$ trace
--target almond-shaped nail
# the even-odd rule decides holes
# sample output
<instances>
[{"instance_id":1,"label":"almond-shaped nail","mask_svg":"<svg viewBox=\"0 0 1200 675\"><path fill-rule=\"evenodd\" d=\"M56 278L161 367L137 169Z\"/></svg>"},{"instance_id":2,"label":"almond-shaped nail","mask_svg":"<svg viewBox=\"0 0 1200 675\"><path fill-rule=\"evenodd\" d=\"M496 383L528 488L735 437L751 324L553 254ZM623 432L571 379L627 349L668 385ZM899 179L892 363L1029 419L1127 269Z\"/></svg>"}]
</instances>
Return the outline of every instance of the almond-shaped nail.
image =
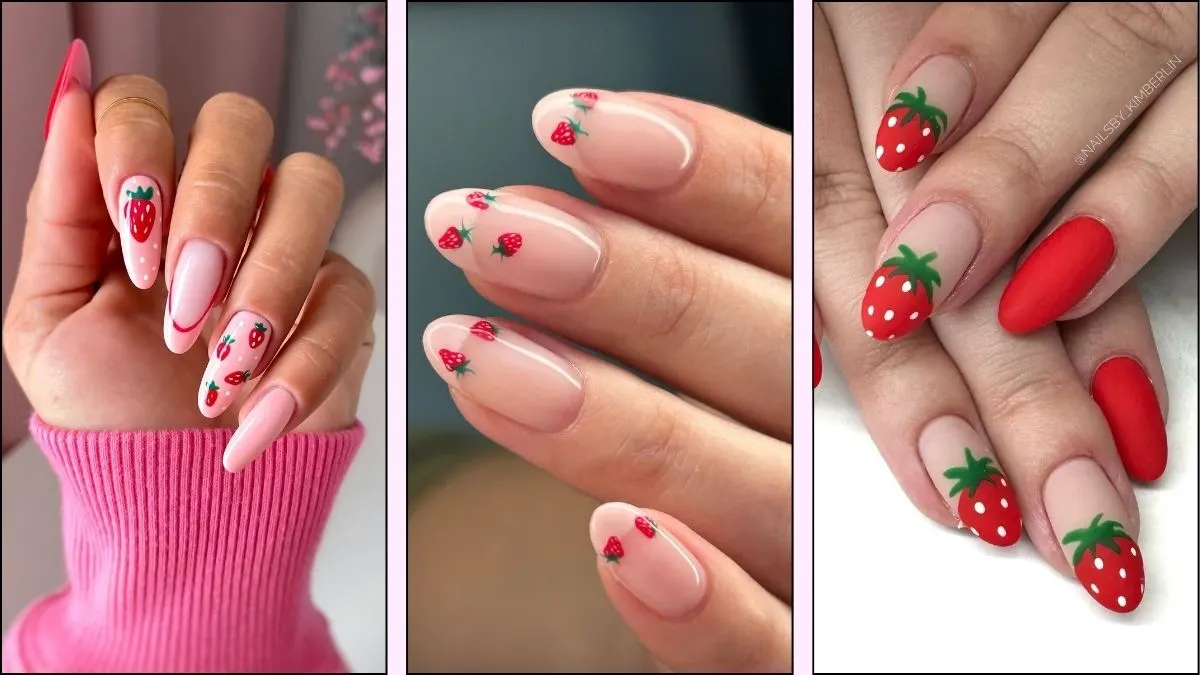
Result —
<instances>
[{"instance_id":1,"label":"almond-shaped nail","mask_svg":"<svg viewBox=\"0 0 1200 675\"><path fill-rule=\"evenodd\" d=\"M124 181L120 187L119 204L119 232L125 266L132 282L140 289L149 289L157 279L162 255L161 247L163 230L162 225L163 208L160 188L156 181L146 176L134 176Z\"/></svg>"},{"instance_id":2,"label":"almond-shaped nail","mask_svg":"<svg viewBox=\"0 0 1200 675\"><path fill-rule=\"evenodd\" d=\"M1091 394L1104 416L1112 433L1117 450L1128 475L1136 480L1148 482L1158 479L1164 472L1167 464L1168 448L1165 424L1155 388L1146 372L1138 361L1126 356L1116 356L1105 361L1096 369L1091 382Z\"/></svg>"},{"instance_id":3,"label":"almond-shaped nail","mask_svg":"<svg viewBox=\"0 0 1200 675\"><path fill-rule=\"evenodd\" d=\"M47 110L44 123L44 138L49 138L53 117L58 104L65 93L73 86L80 86L86 90L91 90L91 64L89 51L85 43L79 39L75 39L70 44L63 62L60 68Z\"/></svg>"},{"instance_id":4,"label":"almond-shaped nail","mask_svg":"<svg viewBox=\"0 0 1200 675\"><path fill-rule=\"evenodd\" d=\"M194 343L199 336L205 320L215 303L226 272L226 257L222 249L211 242L200 239L193 239L185 243L179 255L168 294L164 319L164 340L169 349L176 354L185 353Z\"/></svg>"},{"instance_id":5,"label":"almond-shaped nail","mask_svg":"<svg viewBox=\"0 0 1200 675\"><path fill-rule=\"evenodd\" d=\"M950 202L940 202L929 205L904 226L879 267L870 277L861 307L861 321L867 336L883 342L900 338L912 332L925 322L962 278L980 248L980 235L973 216L964 206Z\"/></svg>"},{"instance_id":6,"label":"almond-shaped nail","mask_svg":"<svg viewBox=\"0 0 1200 675\"><path fill-rule=\"evenodd\" d=\"M876 136L875 153L878 164L887 171L898 172L911 169L928 160L935 152L939 143L959 120L970 102L974 89L974 79L969 68L957 57L940 55L929 58L918 67L894 95L881 120Z\"/></svg>"},{"instance_id":7,"label":"almond-shaped nail","mask_svg":"<svg viewBox=\"0 0 1200 675\"><path fill-rule=\"evenodd\" d=\"M663 108L626 95L598 89L567 89L547 95L534 108L532 120L535 136L547 151L562 163L583 174L609 183L636 190L650 190L668 187L680 181L690 169L695 156L695 133L690 124Z\"/></svg>"},{"instance_id":8,"label":"almond-shaped nail","mask_svg":"<svg viewBox=\"0 0 1200 675\"><path fill-rule=\"evenodd\" d=\"M237 472L243 469L257 458L279 438L295 413L297 407L296 400L289 391L275 386L257 400L246 414L226 447L222 463L228 472Z\"/></svg>"},{"instance_id":9,"label":"almond-shaped nail","mask_svg":"<svg viewBox=\"0 0 1200 675\"><path fill-rule=\"evenodd\" d=\"M631 505L622 503L605 503L595 510L590 522L590 534L593 546L614 579L653 612L668 618L685 616L695 610L703 600L707 587L704 569L690 552L646 513Z\"/></svg>"},{"instance_id":10,"label":"almond-shaped nail","mask_svg":"<svg viewBox=\"0 0 1200 675\"><path fill-rule=\"evenodd\" d=\"M430 363L446 382L480 405L528 427L547 432L561 431L577 418L583 402L582 377L576 368L563 358L534 342L489 320L470 316L457 315L440 318L428 326L423 337L423 346Z\"/></svg>"},{"instance_id":11,"label":"almond-shaped nail","mask_svg":"<svg viewBox=\"0 0 1200 675\"><path fill-rule=\"evenodd\" d=\"M261 315L248 311L240 311L231 318L212 353L202 380L198 396L198 408L206 417L214 418L225 412L248 381L254 376L267 348L272 331L270 323Z\"/></svg>"},{"instance_id":12,"label":"almond-shaped nail","mask_svg":"<svg viewBox=\"0 0 1200 675\"><path fill-rule=\"evenodd\" d=\"M1051 472L1045 483L1043 497L1047 515L1078 581L1091 598L1109 610L1120 613L1132 612L1141 603L1145 588L1143 553L1128 529L1129 520L1123 502L1101 467L1089 458L1076 458L1063 463Z\"/></svg>"},{"instance_id":13,"label":"almond-shaped nail","mask_svg":"<svg viewBox=\"0 0 1200 675\"><path fill-rule=\"evenodd\" d=\"M601 259L601 240L594 228L576 217L532 199L520 196L475 189L462 189L441 194L429 203L425 213L426 233L444 258L462 269L479 274L491 282L543 298L564 299L577 295L593 282Z\"/></svg>"},{"instance_id":14,"label":"almond-shaped nail","mask_svg":"<svg viewBox=\"0 0 1200 675\"><path fill-rule=\"evenodd\" d=\"M971 533L990 544L1001 547L1011 546L1020 540L1022 521L1014 489L997 463L995 455L975 429L963 419L955 416L944 416L929 422L922 431L918 440L919 454L934 484L955 513L961 528L969 529Z\"/></svg>"},{"instance_id":15,"label":"almond-shaped nail","mask_svg":"<svg viewBox=\"0 0 1200 675\"><path fill-rule=\"evenodd\" d=\"M1109 269L1115 255L1115 241L1109 228L1097 219L1089 216L1078 216L1068 220L1048 234L1018 266L1003 293L998 307L998 319L1004 329L1015 334L1028 333L1053 323L1082 300Z\"/></svg>"}]
</instances>

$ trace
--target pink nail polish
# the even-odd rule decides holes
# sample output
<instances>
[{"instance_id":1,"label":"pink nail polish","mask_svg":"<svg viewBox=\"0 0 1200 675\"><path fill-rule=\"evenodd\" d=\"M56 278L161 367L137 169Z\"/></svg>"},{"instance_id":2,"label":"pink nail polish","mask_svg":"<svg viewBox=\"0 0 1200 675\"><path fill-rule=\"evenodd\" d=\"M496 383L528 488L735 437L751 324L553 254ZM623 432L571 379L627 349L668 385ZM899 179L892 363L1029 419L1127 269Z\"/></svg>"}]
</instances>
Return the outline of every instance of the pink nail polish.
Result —
<instances>
[{"instance_id":1,"label":"pink nail polish","mask_svg":"<svg viewBox=\"0 0 1200 675\"><path fill-rule=\"evenodd\" d=\"M601 239L593 227L575 217L529 198L474 189L463 189L445 193L432 200L425 212L426 232L441 254L460 268L479 274L495 283L544 298L563 299L577 295L592 283L601 258Z\"/></svg>"},{"instance_id":2,"label":"pink nail polish","mask_svg":"<svg viewBox=\"0 0 1200 675\"><path fill-rule=\"evenodd\" d=\"M295 413L297 405L294 397L286 390L276 387L267 392L263 397L258 400L246 415L227 445L223 458L223 464L228 472L238 472L255 460L280 436Z\"/></svg>"},{"instance_id":3,"label":"pink nail polish","mask_svg":"<svg viewBox=\"0 0 1200 675\"><path fill-rule=\"evenodd\" d=\"M706 591L706 576L702 567L686 549L649 516L635 507L622 503L606 503L595 509L590 524L590 533L593 546L615 579L650 610L662 616L670 618L685 616L695 610L703 599Z\"/></svg>"},{"instance_id":4,"label":"pink nail polish","mask_svg":"<svg viewBox=\"0 0 1200 675\"><path fill-rule=\"evenodd\" d=\"M225 412L245 385L256 373L269 343L272 332L270 323L258 313L242 311L234 315L222 333L212 353L202 381L198 396L198 406L205 417L214 418Z\"/></svg>"},{"instance_id":5,"label":"pink nail polish","mask_svg":"<svg viewBox=\"0 0 1200 675\"><path fill-rule=\"evenodd\" d=\"M87 90L91 90L91 66L89 50L83 40L75 39L69 46L55 84L47 111L44 124L44 138L49 138L53 117L58 104L67 91L73 86L80 86Z\"/></svg>"},{"instance_id":6,"label":"pink nail polish","mask_svg":"<svg viewBox=\"0 0 1200 675\"><path fill-rule=\"evenodd\" d=\"M600 180L636 190L650 190L668 187L680 181L690 168L695 156L695 134L690 124L665 109L622 94L602 90L570 89L547 94L535 107L532 120L536 138L552 156L573 169Z\"/></svg>"},{"instance_id":7,"label":"pink nail polish","mask_svg":"<svg viewBox=\"0 0 1200 675\"><path fill-rule=\"evenodd\" d=\"M582 378L574 366L558 355L507 328L477 317L457 315L440 318L430 324L424 333L423 344L429 362L449 385L455 387L477 403L517 422L541 431L552 432L564 429L577 418L583 401Z\"/></svg>"},{"instance_id":8,"label":"pink nail polish","mask_svg":"<svg viewBox=\"0 0 1200 675\"><path fill-rule=\"evenodd\" d=\"M179 255L168 295L164 320L164 339L170 351L182 355L192 346L198 337L209 312L215 303L225 274L226 256L218 246L205 240L193 239L185 244Z\"/></svg>"},{"instance_id":9,"label":"pink nail polish","mask_svg":"<svg viewBox=\"0 0 1200 675\"><path fill-rule=\"evenodd\" d=\"M136 176L128 179L121 184L119 199L119 226L123 255L127 271L133 284L140 289L149 289L157 278L162 256L161 246L162 238L162 218L163 212L161 190L157 182L146 176Z\"/></svg>"}]
</instances>

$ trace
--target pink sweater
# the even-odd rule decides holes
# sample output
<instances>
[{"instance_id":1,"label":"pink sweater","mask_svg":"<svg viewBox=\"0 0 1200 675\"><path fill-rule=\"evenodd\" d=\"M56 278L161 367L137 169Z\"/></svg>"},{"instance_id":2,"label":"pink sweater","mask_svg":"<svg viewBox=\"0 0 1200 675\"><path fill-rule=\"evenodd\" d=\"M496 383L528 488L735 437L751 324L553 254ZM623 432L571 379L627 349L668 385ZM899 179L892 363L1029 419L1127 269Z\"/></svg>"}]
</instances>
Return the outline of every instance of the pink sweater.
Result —
<instances>
[{"instance_id":1,"label":"pink sweater","mask_svg":"<svg viewBox=\"0 0 1200 675\"><path fill-rule=\"evenodd\" d=\"M241 474L231 475L222 468L221 454L231 430L190 430L127 432L78 432L50 427L34 416L30 429L60 480L68 584L27 608L4 639L3 672L346 672L325 620L310 598L310 580L315 554L338 488L363 438L361 423L342 432L286 435Z\"/></svg>"}]
</instances>

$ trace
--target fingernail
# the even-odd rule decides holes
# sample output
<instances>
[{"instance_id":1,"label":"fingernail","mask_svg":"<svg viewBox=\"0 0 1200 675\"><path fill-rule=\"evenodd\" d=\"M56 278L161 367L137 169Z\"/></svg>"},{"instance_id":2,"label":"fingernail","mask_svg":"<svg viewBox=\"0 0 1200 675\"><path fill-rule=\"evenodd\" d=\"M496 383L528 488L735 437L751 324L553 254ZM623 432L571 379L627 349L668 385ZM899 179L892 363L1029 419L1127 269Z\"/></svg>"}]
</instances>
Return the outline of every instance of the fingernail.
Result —
<instances>
[{"instance_id":1,"label":"fingernail","mask_svg":"<svg viewBox=\"0 0 1200 675\"><path fill-rule=\"evenodd\" d=\"M183 354L192 346L199 335L205 319L215 303L225 272L226 256L218 246L205 240L192 239L183 246L177 262L167 299L164 326L164 338L167 346L174 353Z\"/></svg>"},{"instance_id":2,"label":"fingernail","mask_svg":"<svg viewBox=\"0 0 1200 675\"><path fill-rule=\"evenodd\" d=\"M881 265L871 276L861 307L861 320L867 336L883 341L900 338L916 330L955 287L976 255L980 245L980 236L973 216L966 208L951 202L939 202L926 207L903 228Z\"/></svg>"},{"instance_id":3,"label":"fingernail","mask_svg":"<svg viewBox=\"0 0 1200 675\"><path fill-rule=\"evenodd\" d=\"M813 385L814 390L819 385L822 375L822 360L819 343L814 335L813 342L813 372L814 374Z\"/></svg>"},{"instance_id":4,"label":"fingernail","mask_svg":"<svg viewBox=\"0 0 1200 675\"><path fill-rule=\"evenodd\" d=\"M266 350L271 332L270 323L258 313L243 310L234 315L226 327L212 353L202 381L198 396L199 409L206 417L213 418L223 413L236 398L241 389L253 376Z\"/></svg>"},{"instance_id":5,"label":"fingernail","mask_svg":"<svg viewBox=\"0 0 1200 675\"><path fill-rule=\"evenodd\" d=\"M1120 356L1105 360L1094 373L1091 384L1091 394L1107 421L1123 464L1129 477L1147 482L1157 480L1165 472L1168 451L1165 424L1155 389L1149 377L1138 361L1130 357Z\"/></svg>"},{"instance_id":6,"label":"fingernail","mask_svg":"<svg viewBox=\"0 0 1200 675\"><path fill-rule=\"evenodd\" d=\"M1020 539L1022 523L1015 492L998 464L994 454L970 424L956 416L944 416L929 422L922 431L918 440L918 450L926 469L937 488L958 518L960 525L987 543L1000 547L1012 546Z\"/></svg>"},{"instance_id":7,"label":"fingernail","mask_svg":"<svg viewBox=\"0 0 1200 675\"><path fill-rule=\"evenodd\" d=\"M81 40L75 39L70 44L56 80L44 122L44 139L49 137L53 116L59 102L66 92L73 86L80 86L87 90L91 89L91 68L90 55L86 44Z\"/></svg>"},{"instance_id":8,"label":"fingernail","mask_svg":"<svg viewBox=\"0 0 1200 675\"><path fill-rule=\"evenodd\" d=\"M517 422L541 431L550 432L563 430L577 418L583 401L582 378L577 369L564 359L530 340L490 321L476 317L457 315L438 319L428 326L423 337L424 350L431 364L449 385L458 389L475 402Z\"/></svg>"},{"instance_id":9,"label":"fingernail","mask_svg":"<svg viewBox=\"0 0 1200 675\"><path fill-rule=\"evenodd\" d=\"M648 190L664 188L679 182L690 168L695 154L695 133L689 124L663 108L620 94L602 90L570 89L549 94L538 102L533 111L533 127L537 139L552 156L576 171L599 180L635 190Z\"/></svg>"},{"instance_id":10,"label":"fingernail","mask_svg":"<svg viewBox=\"0 0 1200 675\"><path fill-rule=\"evenodd\" d=\"M601 257L601 240L594 228L573 216L529 198L474 189L463 189L442 194L432 200L425 212L426 232L441 254L456 266L482 276L491 282L543 298L564 299L577 295L593 282Z\"/></svg>"},{"instance_id":11,"label":"fingernail","mask_svg":"<svg viewBox=\"0 0 1200 675\"><path fill-rule=\"evenodd\" d=\"M1077 216L1065 222L1046 237L1016 269L1001 298L998 311L999 323L1009 332L1019 334L1032 332L1052 323L1082 300L1107 271L1115 255L1115 243L1109 228L1091 216Z\"/></svg>"},{"instance_id":12,"label":"fingernail","mask_svg":"<svg viewBox=\"0 0 1200 675\"><path fill-rule=\"evenodd\" d=\"M228 472L238 472L255 460L280 436L294 414L297 406L294 397L286 390L277 387L271 389L256 402L246 415L227 445L223 459L223 464Z\"/></svg>"},{"instance_id":13,"label":"fingernail","mask_svg":"<svg viewBox=\"0 0 1200 675\"><path fill-rule=\"evenodd\" d=\"M974 79L970 70L960 59L950 56L933 56L917 68L896 93L885 111L877 132L875 154L880 166L888 171L897 172L911 169L926 161L935 153L939 141L944 138L958 121L970 102L974 88Z\"/></svg>"},{"instance_id":14,"label":"fingernail","mask_svg":"<svg viewBox=\"0 0 1200 675\"><path fill-rule=\"evenodd\" d=\"M146 176L135 176L126 180L120 187L119 207L120 236L126 269L134 285L141 289L149 289L157 279L161 257L162 225L162 210L161 191L156 181Z\"/></svg>"},{"instance_id":15,"label":"fingernail","mask_svg":"<svg viewBox=\"0 0 1200 675\"><path fill-rule=\"evenodd\" d=\"M1073 569L1078 581L1095 601L1114 612L1124 613L1132 611L1140 604L1144 593L1145 581L1142 551L1126 528L1128 520L1122 501L1103 470L1091 459L1077 458L1065 462L1051 472L1045 483L1043 499L1051 526L1059 538L1063 552Z\"/></svg>"},{"instance_id":16,"label":"fingernail","mask_svg":"<svg viewBox=\"0 0 1200 675\"><path fill-rule=\"evenodd\" d=\"M665 617L682 617L694 611L705 597L706 577L704 570L690 552L645 513L633 506L622 503L606 503L595 509L590 522L590 533L593 546L616 581L652 611Z\"/></svg>"}]
</instances>

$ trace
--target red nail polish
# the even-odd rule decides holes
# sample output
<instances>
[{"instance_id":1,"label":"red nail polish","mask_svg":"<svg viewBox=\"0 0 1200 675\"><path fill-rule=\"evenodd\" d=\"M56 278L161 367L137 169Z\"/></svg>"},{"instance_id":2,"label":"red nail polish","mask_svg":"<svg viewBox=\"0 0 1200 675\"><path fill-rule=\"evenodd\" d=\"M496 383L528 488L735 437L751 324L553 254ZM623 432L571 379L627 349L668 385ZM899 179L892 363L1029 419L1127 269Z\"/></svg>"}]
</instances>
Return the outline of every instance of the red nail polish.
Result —
<instances>
[{"instance_id":1,"label":"red nail polish","mask_svg":"<svg viewBox=\"0 0 1200 675\"><path fill-rule=\"evenodd\" d=\"M60 100L71 87L77 85L87 89L91 88L91 70L90 57L86 45L82 40L77 39L72 41L68 49L56 81L44 122L44 139L48 139L54 113Z\"/></svg>"},{"instance_id":2,"label":"red nail polish","mask_svg":"<svg viewBox=\"0 0 1200 675\"><path fill-rule=\"evenodd\" d=\"M906 245L899 245L900 255L886 259L871 277L863 299L860 316L866 335L880 341L888 341L905 336L918 328L932 314L934 289L942 284L942 278L933 265L938 256L936 252L915 251Z\"/></svg>"},{"instance_id":3,"label":"red nail polish","mask_svg":"<svg viewBox=\"0 0 1200 675\"><path fill-rule=\"evenodd\" d=\"M816 388L820 383L822 375L822 360L819 343L814 335L813 344L813 387Z\"/></svg>"},{"instance_id":4,"label":"red nail polish","mask_svg":"<svg viewBox=\"0 0 1200 675\"><path fill-rule=\"evenodd\" d=\"M1088 526L1068 532L1062 539L1063 545L1075 544L1072 563L1076 578L1094 600L1109 610L1119 613L1129 613L1138 607L1144 595L1145 577L1143 558L1140 549L1121 523L1105 518L1104 514L1097 514Z\"/></svg>"},{"instance_id":5,"label":"red nail polish","mask_svg":"<svg viewBox=\"0 0 1200 675\"><path fill-rule=\"evenodd\" d=\"M1165 471L1167 459L1167 441L1165 425L1155 390L1147 374L1135 359L1123 356L1108 359L1094 373L1091 384L1091 393L1107 421L1123 464L1129 476L1136 480L1148 482L1158 479Z\"/></svg>"},{"instance_id":6,"label":"red nail polish","mask_svg":"<svg viewBox=\"0 0 1200 675\"><path fill-rule=\"evenodd\" d=\"M1109 228L1091 216L1078 216L1064 223L1043 240L1017 269L1002 296L998 312L999 323L1010 333L1021 334L1037 330L1053 322L1081 301L1107 271L1115 255L1115 243Z\"/></svg>"},{"instance_id":7,"label":"red nail polish","mask_svg":"<svg viewBox=\"0 0 1200 675\"><path fill-rule=\"evenodd\" d=\"M912 169L932 155L939 139L948 125L946 112L928 103L925 88L917 87L915 92L900 91L885 112L877 131L875 145L876 158L882 168L893 173Z\"/></svg>"}]
</instances>

